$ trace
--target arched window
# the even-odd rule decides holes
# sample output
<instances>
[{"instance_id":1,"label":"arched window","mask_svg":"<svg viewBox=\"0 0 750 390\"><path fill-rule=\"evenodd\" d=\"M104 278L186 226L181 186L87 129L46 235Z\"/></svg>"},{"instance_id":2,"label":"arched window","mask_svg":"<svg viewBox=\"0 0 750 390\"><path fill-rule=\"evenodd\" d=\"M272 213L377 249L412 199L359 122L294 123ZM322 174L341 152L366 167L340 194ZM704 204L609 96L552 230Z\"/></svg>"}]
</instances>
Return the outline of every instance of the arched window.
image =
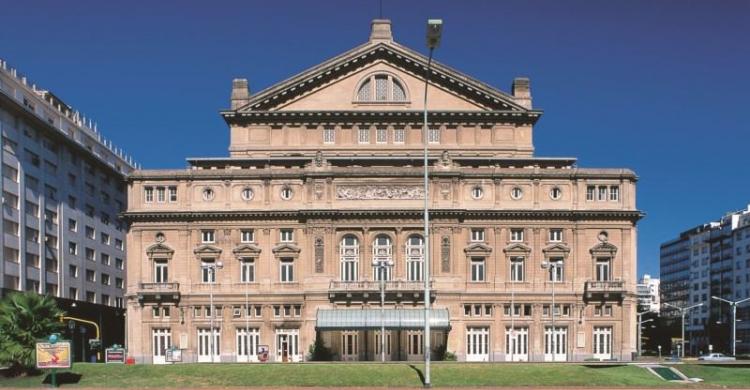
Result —
<instances>
[{"instance_id":1,"label":"arched window","mask_svg":"<svg viewBox=\"0 0 750 390\"><path fill-rule=\"evenodd\" d=\"M389 236L382 234L376 237L373 243L373 264L386 264L392 262L392 242ZM373 265L373 279L377 281L384 280L391 280L391 266L382 267Z\"/></svg>"},{"instance_id":2,"label":"arched window","mask_svg":"<svg viewBox=\"0 0 750 390\"><path fill-rule=\"evenodd\" d=\"M422 236L415 234L407 238L406 251L407 273L407 279L410 281L422 281L424 277L424 257L425 251L424 244L424 240Z\"/></svg>"},{"instance_id":3,"label":"arched window","mask_svg":"<svg viewBox=\"0 0 750 390\"><path fill-rule=\"evenodd\" d=\"M359 245L358 239L352 235L347 235L342 238L340 247L341 277L341 281L354 281L358 280Z\"/></svg>"},{"instance_id":4,"label":"arched window","mask_svg":"<svg viewBox=\"0 0 750 390\"><path fill-rule=\"evenodd\" d=\"M355 99L359 102L403 102L407 100L407 94L402 82L392 75L384 73L368 75L360 85Z\"/></svg>"}]
</instances>

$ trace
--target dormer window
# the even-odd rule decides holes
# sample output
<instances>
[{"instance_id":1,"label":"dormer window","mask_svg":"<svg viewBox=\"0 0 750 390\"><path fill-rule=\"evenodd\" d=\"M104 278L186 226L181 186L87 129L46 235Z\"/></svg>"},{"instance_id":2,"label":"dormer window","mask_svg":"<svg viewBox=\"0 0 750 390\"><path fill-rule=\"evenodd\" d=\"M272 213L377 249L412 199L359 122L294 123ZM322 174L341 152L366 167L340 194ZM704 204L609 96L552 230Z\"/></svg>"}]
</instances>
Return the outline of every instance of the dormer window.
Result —
<instances>
[{"instance_id":1,"label":"dormer window","mask_svg":"<svg viewBox=\"0 0 750 390\"><path fill-rule=\"evenodd\" d=\"M380 73L368 76L360 85L356 97L358 102L405 102L407 99L406 92L401 81L394 76Z\"/></svg>"}]
</instances>

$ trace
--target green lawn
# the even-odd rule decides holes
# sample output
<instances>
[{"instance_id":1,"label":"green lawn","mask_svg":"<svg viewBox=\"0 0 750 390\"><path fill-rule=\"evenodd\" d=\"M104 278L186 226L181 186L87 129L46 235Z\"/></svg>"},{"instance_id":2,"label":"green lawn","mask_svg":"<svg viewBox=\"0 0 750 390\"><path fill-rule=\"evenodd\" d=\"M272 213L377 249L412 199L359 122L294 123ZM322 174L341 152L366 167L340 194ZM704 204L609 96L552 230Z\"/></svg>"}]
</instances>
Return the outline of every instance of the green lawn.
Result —
<instances>
[{"instance_id":1,"label":"green lawn","mask_svg":"<svg viewBox=\"0 0 750 390\"><path fill-rule=\"evenodd\" d=\"M361 363L355 364L337 363L330 364L187 364L166 366L138 365L133 366L94 364L75 364L71 372L81 376L75 384L64 384L64 387L162 387L183 388L187 387L272 386L314 386L337 387L341 386L420 387L422 366L418 364L396 363L382 365L375 363ZM437 363L432 366L432 381L434 386L541 386L676 387L680 385L662 381L642 368L634 366L589 366L581 364L505 364ZM750 367L734 368L693 365L676 366L689 376L703 377L706 381L703 386L750 387ZM0 387L39 387L46 375L29 377L0 378Z\"/></svg>"}]
</instances>

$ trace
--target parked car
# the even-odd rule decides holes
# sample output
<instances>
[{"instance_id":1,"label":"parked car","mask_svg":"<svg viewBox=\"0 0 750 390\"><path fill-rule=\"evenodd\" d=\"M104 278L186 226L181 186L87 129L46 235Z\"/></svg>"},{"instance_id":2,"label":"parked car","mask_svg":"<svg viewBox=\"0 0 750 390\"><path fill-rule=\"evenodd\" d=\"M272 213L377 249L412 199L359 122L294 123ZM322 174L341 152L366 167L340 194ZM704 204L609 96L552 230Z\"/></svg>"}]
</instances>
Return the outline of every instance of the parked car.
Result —
<instances>
[{"instance_id":1,"label":"parked car","mask_svg":"<svg viewBox=\"0 0 750 390\"><path fill-rule=\"evenodd\" d=\"M699 357L698 360L709 361L736 361L735 357L729 356L727 356L721 353L709 353L711 354L704 355Z\"/></svg>"}]
</instances>

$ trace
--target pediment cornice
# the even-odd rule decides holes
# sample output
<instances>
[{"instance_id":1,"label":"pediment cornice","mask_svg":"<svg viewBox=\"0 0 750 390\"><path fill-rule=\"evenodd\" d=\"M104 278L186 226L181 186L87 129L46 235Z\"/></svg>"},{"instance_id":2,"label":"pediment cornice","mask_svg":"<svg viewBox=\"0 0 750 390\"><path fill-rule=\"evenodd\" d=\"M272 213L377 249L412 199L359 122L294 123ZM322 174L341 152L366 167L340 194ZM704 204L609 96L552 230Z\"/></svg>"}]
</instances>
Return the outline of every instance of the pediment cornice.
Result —
<instances>
[{"instance_id":1,"label":"pediment cornice","mask_svg":"<svg viewBox=\"0 0 750 390\"><path fill-rule=\"evenodd\" d=\"M174 253L174 249L163 243L155 243L147 248L146 251L147 256L151 259L156 258L164 258L171 259Z\"/></svg>"},{"instance_id":2,"label":"pediment cornice","mask_svg":"<svg viewBox=\"0 0 750 390\"><path fill-rule=\"evenodd\" d=\"M490 255L492 251L492 247L489 246L483 243L472 243L464 248L464 251L467 256L472 256L477 255L486 256Z\"/></svg>"},{"instance_id":3,"label":"pediment cornice","mask_svg":"<svg viewBox=\"0 0 750 390\"><path fill-rule=\"evenodd\" d=\"M254 257L260 255L262 250L256 245L252 244L242 244L233 249L233 254L238 258L252 256Z\"/></svg>"},{"instance_id":4,"label":"pediment cornice","mask_svg":"<svg viewBox=\"0 0 750 390\"><path fill-rule=\"evenodd\" d=\"M292 243L282 243L275 246L272 250L274 256L279 257L297 257L302 250L296 245Z\"/></svg>"},{"instance_id":5,"label":"pediment cornice","mask_svg":"<svg viewBox=\"0 0 750 390\"><path fill-rule=\"evenodd\" d=\"M545 255L550 254L562 254L568 256L566 255L570 252L570 248L567 245L559 243L555 243L557 244L552 244L542 249L542 250Z\"/></svg>"},{"instance_id":6,"label":"pediment cornice","mask_svg":"<svg viewBox=\"0 0 750 390\"><path fill-rule=\"evenodd\" d=\"M212 245L203 244L198 247L193 251L195 255L199 258L206 257L217 257L222 253L222 249Z\"/></svg>"},{"instance_id":7,"label":"pediment cornice","mask_svg":"<svg viewBox=\"0 0 750 390\"><path fill-rule=\"evenodd\" d=\"M509 254L527 254L531 253L532 249L528 246L523 243L512 243L503 249L504 253Z\"/></svg>"},{"instance_id":8,"label":"pediment cornice","mask_svg":"<svg viewBox=\"0 0 750 390\"><path fill-rule=\"evenodd\" d=\"M363 44L250 96L246 104L234 110L226 110L221 113L226 117L230 117L237 113L252 111L267 111L322 87L337 79L357 71L376 61L382 60L419 78L423 78L428 58L420 53L394 42L379 42ZM456 70L433 60L431 70L430 81L456 93L464 98L490 110L510 111L522 114L533 111L518 104L512 96Z\"/></svg>"},{"instance_id":9,"label":"pediment cornice","mask_svg":"<svg viewBox=\"0 0 750 390\"><path fill-rule=\"evenodd\" d=\"M590 253L594 256L614 256L618 249L616 246L608 242L601 242L590 249Z\"/></svg>"}]
</instances>

